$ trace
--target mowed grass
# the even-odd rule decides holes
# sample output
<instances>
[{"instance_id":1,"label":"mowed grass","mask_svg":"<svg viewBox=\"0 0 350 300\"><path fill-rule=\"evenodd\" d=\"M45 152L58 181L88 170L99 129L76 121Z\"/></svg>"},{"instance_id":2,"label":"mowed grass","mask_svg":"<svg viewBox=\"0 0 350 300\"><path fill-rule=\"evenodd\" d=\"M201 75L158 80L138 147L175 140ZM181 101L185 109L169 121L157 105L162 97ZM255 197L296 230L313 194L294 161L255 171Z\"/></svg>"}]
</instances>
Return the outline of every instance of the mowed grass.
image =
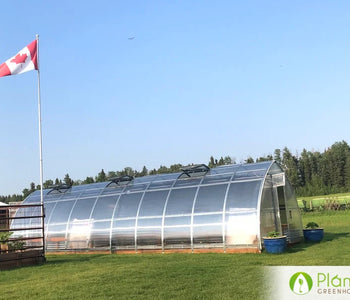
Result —
<instances>
[{"instance_id":1,"label":"mowed grass","mask_svg":"<svg viewBox=\"0 0 350 300\"><path fill-rule=\"evenodd\" d=\"M336 212L323 212L307 213L303 215L303 223L314 221L320 224L325 230L325 236L322 242L317 244L301 243L289 248L285 254L269 254L264 252L260 254L180 254L96 255L47 255L47 263L43 265L0 272L0 299L178 299L265 299L266 295L263 289L264 279L264 266L279 265L350 265L350 211L338 211Z\"/></svg>"}]
</instances>

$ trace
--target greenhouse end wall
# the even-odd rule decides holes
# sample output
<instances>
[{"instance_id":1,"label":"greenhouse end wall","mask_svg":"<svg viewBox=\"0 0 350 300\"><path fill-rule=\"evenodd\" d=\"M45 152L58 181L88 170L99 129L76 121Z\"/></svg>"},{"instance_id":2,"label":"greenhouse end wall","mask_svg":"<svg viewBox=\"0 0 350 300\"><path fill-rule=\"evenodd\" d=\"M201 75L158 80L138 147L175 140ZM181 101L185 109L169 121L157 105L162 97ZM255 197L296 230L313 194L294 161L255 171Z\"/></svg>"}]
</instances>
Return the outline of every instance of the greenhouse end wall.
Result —
<instances>
[{"instance_id":1,"label":"greenhouse end wall","mask_svg":"<svg viewBox=\"0 0 350 300\"><path fill-rule=\"evenodd\" d=\"M283 228L277 208L281 209L276 197L273 174L282 171L274 161L252 164L230 165L210 169L204 167L198 172L187 172L146 176L123 181L115 181L44 190L46 247L47 252L93 252L97 251L120 252L176 252L180 251L191 252L215 251L220 252L259 252L262 246L261 237L269 228ZM287 206L294 209L296 201L290 194L289 188L285 188ZM40 203L40 192L34 192L23 203ZM299 229L295 216L292 223L288 225L288 233L296 226L296 233ZM14 223L11 225L18 228L31 225L24 223Z\"/></svg>"}]
</instances>

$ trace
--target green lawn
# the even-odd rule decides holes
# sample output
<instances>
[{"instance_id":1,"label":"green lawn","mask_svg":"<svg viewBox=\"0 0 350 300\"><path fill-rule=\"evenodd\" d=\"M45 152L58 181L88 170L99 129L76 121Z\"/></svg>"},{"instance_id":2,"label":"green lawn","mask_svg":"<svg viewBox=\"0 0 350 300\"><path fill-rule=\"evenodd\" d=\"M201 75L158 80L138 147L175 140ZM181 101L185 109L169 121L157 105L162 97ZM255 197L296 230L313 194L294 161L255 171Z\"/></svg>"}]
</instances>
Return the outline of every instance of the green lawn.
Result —
<instances>
[{"instance_id":1,"label":"green lawn","mask_svg":"<svg viewBox=\"0 0 350 300\"><path fill-rule=\"evenodd\" d=\"M323 242L316 244L301 243L288 249L287 253L274 255L265 253L259 254L175 254L111 255L48 255L46 265L30 267L0 272L0 299L142 299L257 299L264 298L261 289L264 280L262 266L277 265L350 265L350 235L348 231L350 227L350 211L338 211L336 212L323 212L307 213L303 215L303 222L315 221L325 228L325 236Z\"/></svg>"}]
</instances>

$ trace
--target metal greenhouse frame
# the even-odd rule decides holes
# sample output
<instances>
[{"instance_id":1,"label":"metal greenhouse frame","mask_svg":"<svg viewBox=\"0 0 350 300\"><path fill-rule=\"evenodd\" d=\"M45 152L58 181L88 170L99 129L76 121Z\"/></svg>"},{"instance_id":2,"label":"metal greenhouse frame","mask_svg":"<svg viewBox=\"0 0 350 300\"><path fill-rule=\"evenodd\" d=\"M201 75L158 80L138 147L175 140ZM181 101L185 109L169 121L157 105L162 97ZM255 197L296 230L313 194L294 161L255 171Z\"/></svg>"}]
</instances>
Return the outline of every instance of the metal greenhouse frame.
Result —
<instances>
[{"instance_id":1,"label":"metal greenhouse frame","mask_svg":"<svg viewBox=\"0 0 350 300\"><path fill-rule=\"evenodd\" d=\"M44 191L45 221L45 246L47 252L93 252L100 251L116 253L123 252L136 253L148 251L165 253L170 252L260 252L263 247L262 237L269 231L278 231L286 235L289 243L299 242L302 238L302 222L294 191L280 166L273 161L259 163L227 165L210 169L205 165L189 166L178 173L162 174L134 178L130 176L112 178L107 182L74 186L60 185ZM24 204L40 203L40 194L37 190L25 199Z\"/></svg>"}]
</instances>

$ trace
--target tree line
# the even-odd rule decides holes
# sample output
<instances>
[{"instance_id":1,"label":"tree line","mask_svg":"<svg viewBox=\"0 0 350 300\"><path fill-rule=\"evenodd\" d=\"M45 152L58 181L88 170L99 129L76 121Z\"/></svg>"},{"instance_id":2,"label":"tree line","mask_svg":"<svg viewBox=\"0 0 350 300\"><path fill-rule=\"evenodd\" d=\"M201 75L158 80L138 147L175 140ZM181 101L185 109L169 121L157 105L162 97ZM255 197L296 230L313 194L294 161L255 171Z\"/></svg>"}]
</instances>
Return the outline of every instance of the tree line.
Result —
<instances>
[{"instance_id":1,"label":"tree line","mask_svg":"<svg viewBox=\"0 0 350 300\"><path fill-rule=\"evenodd\" d=\"M286 147L282 149L275 149L273 153L265 156L261 156L255 159L250 156L243 163L250 163L274 160L278 162L284 170L289 180L295 189L298 196L303 196L324 195L333 193L350 192L350 146L344 141L334 143L334 144L322 152L303 149L300 154L292 154L290 150ZM49 188L53 186L62 184L73 185L88 184L107 181L109 178L127 175L138 177L157 174L179 172L184 165L178 163L167 167L162 165L157 169L149 169L145 166L139 171L127 166L123 170L117 171L109 171L106 173L103 168L96 176L89 176L82 180L74 180L70 178L69 174L66 174L63 179L47 180L43 183L43 188ZM17 194L5 196L0 196L0 201L5 203L21 201L34 191L41 188L33 182L28 187L24 189L21 194ZM221 157L218 159L211 156L207 165L211 168L222 165L233 164L237 162L232 157L228 156Z\"/></svg>"}]
</instances>

